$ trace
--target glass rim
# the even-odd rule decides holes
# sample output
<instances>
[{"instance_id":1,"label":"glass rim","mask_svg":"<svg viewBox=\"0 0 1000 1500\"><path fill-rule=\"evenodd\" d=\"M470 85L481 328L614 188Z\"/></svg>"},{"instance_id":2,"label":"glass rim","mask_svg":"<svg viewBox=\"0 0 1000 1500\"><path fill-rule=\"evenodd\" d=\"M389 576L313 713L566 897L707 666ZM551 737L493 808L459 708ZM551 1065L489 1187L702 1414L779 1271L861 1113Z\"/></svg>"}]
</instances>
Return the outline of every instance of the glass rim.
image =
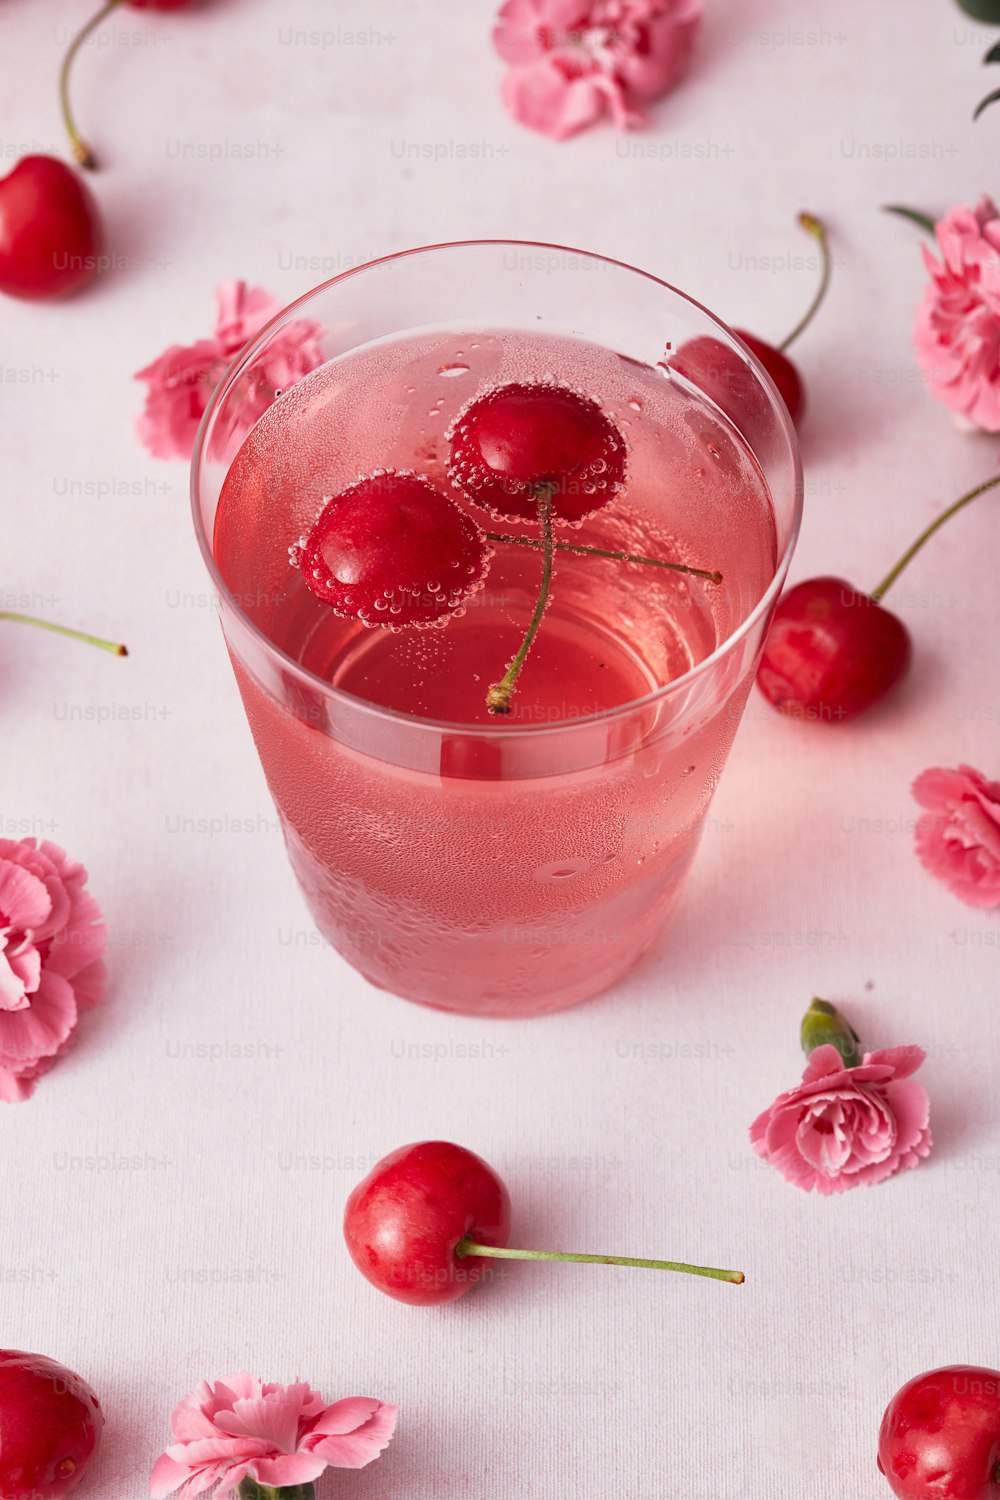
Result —
<instances>
[{"instance_id":1,"label":"glass rim","mask_svg":"<svg viewBox=\"0 0 1000 1500\"><path fill-rule=\"evenodd\" d=\"M464 738L506 740L513 736L534 741L608 722L621 715L651 710L703 679L752 632L781 592L801 526L804 488L802 461L795 427L774 381L757 356L730 326L696 299L664 279L618 259L556 243L518 239L485 238L438 242L396 251L349 268L306 291L275 314L236 354L214 389L199 424L191 459L190 480L191 506L198 546L220 598L264 649L300 679L351 710L419 730L458 735ZM335 686L308 669L272 641L232 594L215 559L213 545L201 518L200 478L208 434L217 411L242 372L269 339L273 330L290 320L293 314L335 285L380 266L433 252L467 249L471 247L506 247L557 252L599 262L643 279L686 302L736 345L772 402L792 463L795 493L789 531L767 588L745 618L711 653L681 675L638 698L593 713L532 728L505 722L481 725L419 717L366 700Z\"/></svg>"}]
</instances>

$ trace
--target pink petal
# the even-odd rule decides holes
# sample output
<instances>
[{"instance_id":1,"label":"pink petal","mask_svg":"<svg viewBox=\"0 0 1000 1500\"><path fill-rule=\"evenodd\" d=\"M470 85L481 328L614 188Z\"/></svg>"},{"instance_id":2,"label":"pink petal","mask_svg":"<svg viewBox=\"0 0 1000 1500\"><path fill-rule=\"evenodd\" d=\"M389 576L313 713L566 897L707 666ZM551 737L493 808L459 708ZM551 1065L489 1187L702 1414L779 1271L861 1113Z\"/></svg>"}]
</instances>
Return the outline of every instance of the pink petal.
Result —
<instances>
[{"instance_id":1,"label":"pink petal","mask_svg":"<svg viewBox=\"0 0 1000 1500\"><path fill-rule=\"evenodd\" d=\"M27 1067L39 1058L56 1053L61 1044L66 1041L76 1025L77 1011L71 985L60 976L44 971L29 1008L18 1011L0 1011L0 1066L17 1071Z\"/></svg>"},{"instance_id":2,"label":"pink petal","mask_svg":"<svg viewBox=\"0 0 1000 1500\"><path fill-rule=\"evenodd\" d=\"M4 1066L0 1057L0 1102L11 1103L25 1102L30 1097L34 1091L36 1080L32 1074L24 1072L10 1072Z\"/></svg>"},{"instance_id":3,"label":"pink petal","mask_svg":"<svg viewBox=\"0 0 1000 1500\"><path fill-rule=\"evenodd\" d=\"M264 1441L281 1451L292 1452L296 1449L301 1399L295 1396L270 1396L259 1398L246 1398L235 1401L231 1411L216 1413L216 1424L222 1431Z\"/></svg>"},{"instance_id":4,"label":"pink petal","mask_svg":"<svg viewBox=\"0 0 1000 1500\"><path fill-rule=\"evenodd\" d=\"M326 1470L327 1460L313 1453L293 1453L254 1460L249 1469L262 1484L278 1488L312 1482Z\"/></svg>"},{"instance_id":5,"label":"pink petal","mask_svg":"<svg viewBox=\"0 0 1000 1500\"><path fill-rule=\"evenodd\" d=\"M929 1140L926 1150L919 1150L929 1135L929 1118L930 1112L929 1097L923 1086L908 1078L901 1078L887 1087L888 1100L895 1118L897 1135L897 1154L905 1155L918 1150L920 1155L926 1155L929 1150Z\"/></svg>"},{"instance_id":6,"label":"pink petal","mask_svg":"<svg viewBox=\"0 0 1000 1500\"><path fill-rule=\"evenodd\" d=\"M105 964L101 961L90 966L74 976L72 982L78 1014L82 1014L103 1001L107 975Z\"/></svg>"},{"instance_id":7,"label":"pink petal","mask_svg":"<svg viewBox=\"0 0 1000 1500\"><path fill-rule=\"evenodd\" d=\"M39 953L29 941L23 940L17 948L2 945L7 941L0 933L0 1011L23 1011L30 1006L29 993L37 990L41 972L41 959Z\"/></svg>"},{"instance_id":8,"label":"pink petal","mask_svg":"<svg viewBox=\"0 0 1000 1500\"><path fill-rule=\"evenodd\" d=\"M104 954L107 940L106 926L98 902L88 893L81 890L72 892L69 912L63 925L53 936L46 966L72 980L77 973L100 960Z\"/></svg>"},{"instance_id":9,"label":"pink petal","mask_svg":"<svg viewBox=\"0 0 1000 1500\"><path fill-rule=\"evenodd\" d=\"M396 1408L384 1408L384 1404L373 1398L354 1397L342 1399L325 1407L311 1430L322 1435L341 1435L352 1432L361 1427L383 1408L392 1411Z\"/></svg>"},{"instance_id":10,"label":"pink petal","mask_svg":"<svg viewBox=\"0 0 1000 1500\"><path fill-rule=\"evenodd\" d=\"M226 1471L212 1500L224 1500L237 1491L244 1477L248 1475L253 1476L253 1464L250 1462L238 1465Z\"/></svg>"},{"instance_id":11,"label":"pink petal","mask_svg":"<svg viewBox=\"0 0 1000 1500\"><path fill-rule=\"evenodd\" d=\"M535 62L509 69L501 87L503 102L513 117L523 124L556 140L565 140L597 120L604 110L604 96L593 75L579 76L568 75L563 64L550 54Z\"/></svg>"},{"instance_id":12,"label":"pink petal","mask_svg":"<svg viewBox=\"0 0 1000 1500\"><path fill-rule=\"evenodd\" d=\"M226 1471L226 1465L209 1465L197 1471L176 1463L163 1454L154 1467L151 1478L151 1500L159 1500L170 1493L177 1492L181 1500L187 1500L210 1489Z\"/></svg>"},{"instance_id":13,"label":"pink petal","mask_svg":"<svg viewBox=\"0 0 1000 1500\"><path fill-rule=\"evenodd\" d=\"M802 1077L803 1083L809 1083L823 1079L828 1080L833 1075L846 1075L847 1071L843 1059L836 1047L831 1044L825 1044L816 1048L809 1054Z\"/></svg>"},{"instance_id":14,"label":"pink petal","mask_svg":"<svg viewBox=\"0 0 1000 1500\"><path fill-rule=\"evenodd\" d=\"M175 1461L193 1468L224 1461L229 1463L266 1455L272 1446L266 1439L229 1435L218 1432L209 1437L202 1437L169 1445L165 1453Z\"/></svg>"},{"instance_id":15,"label":"pink petal","mask_svg":"<svg viewBox=\"0 0 1000 1500\"><path fill-rule=\"evenodd\" d=\"M35 930L41 927L51 911L52 901L44 883L40 878L19 864L4 860L0 864L0 928L6 927L24 931Z\"/></svg>"},{"instance_id":16,"label":"pink petal","mask_svg":"<svg viewBox=\"0 0 1000 1500\"><path fill-rule=\"evenodd\" d=\"M865 1053L864 1063L891 1067L894 1080L907 1078L917 1071L926 1058L926 1051L918 1046L908 1045Z\"/></svg>"},{"instance_id":17,"label":"pink petal","mask_svg":"<svg viewBox=\"0 0 1000 1500\"><path fill-rule=\"evenodd\" d=\"M302 1441L301 1446L317 1453L333 1466L359 1468L375 1460L392 1438L396 1425L397 1407L368 1398L348 1398L333 1404L323 1413L313 1429Z\"/></svg>"}]
</instances>

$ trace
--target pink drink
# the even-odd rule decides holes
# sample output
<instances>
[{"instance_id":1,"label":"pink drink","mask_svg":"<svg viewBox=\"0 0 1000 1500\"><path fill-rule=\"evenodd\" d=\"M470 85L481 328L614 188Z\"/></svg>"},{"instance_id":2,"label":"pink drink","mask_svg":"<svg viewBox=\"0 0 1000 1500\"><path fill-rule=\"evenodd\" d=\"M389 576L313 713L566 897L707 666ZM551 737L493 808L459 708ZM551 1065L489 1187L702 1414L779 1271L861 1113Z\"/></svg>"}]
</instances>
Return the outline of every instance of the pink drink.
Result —
<instances>
[{"instance_id":1,"label":"pink drink","mask_svg":"<svg viewBox=\"0 0 1000 1500\"><path fill-rule=\"evenodd\" d=\"M223 582L244 615L277 650L271 661L230 635L231 652L251 727L297 873L320 931L372 983L424 1004L475 1014L517 1016L557 1009L603 990L658 940L688 867L752 679L760 630L701 673L686 679L748 619L774 579L779 550L769 487L743 438L719 412L662 369L572 338L504 330L384 338L335 357L276 401L246 439L225 477L215 521L214 556ZM449 491L447 427L462 406L490 384L546 377L597 398L629 442L629 472L625 491L579 529L557 527L557 539L719 570L722 585L636 563L557 553L551 602L506 719L490 718L484 694L517 649L536 603L542 560L536 549L499 542L484 586L444 628L385 630L339 618L309 592L287 554L330 497L378 468L411 469ZM469 507L486 529L537 538L538 526L497 521Z\"/></svg>"}]
</instances>

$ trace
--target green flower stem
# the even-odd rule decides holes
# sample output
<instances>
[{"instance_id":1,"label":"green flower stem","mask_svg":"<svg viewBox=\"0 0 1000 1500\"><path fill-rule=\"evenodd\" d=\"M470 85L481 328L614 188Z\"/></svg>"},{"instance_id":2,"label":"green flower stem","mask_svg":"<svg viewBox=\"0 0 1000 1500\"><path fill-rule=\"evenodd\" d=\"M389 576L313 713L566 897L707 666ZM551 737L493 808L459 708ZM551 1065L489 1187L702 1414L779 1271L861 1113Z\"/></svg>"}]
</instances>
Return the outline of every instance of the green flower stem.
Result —
<instances>
[{"instance_id":1,"label":"green flower stem","mask_svg":"<svg viewBox=\"0 0 1000 1500\"><path fill-rule=\"evenodd\" d=\"M526 1250L478 1244L466 1236L456 1247L456 1254L461 1257L476 1256L505 1259L612 1265L679 1272L741 1285L746 1278L742 1272L712 1268L677 1262L640 1258Z\"/></svg>"},{"instance_id":2,"label":"green flower stem","mask_svg":"<svg viewBox=\"0 0 1000 1500\"><path fill-rule=\"evenodd\" d=\"M800 1036L802 1048L807 1057L821 1045L833 1045L848 1068L859 1065L863 1059L859 1036L833 1004L819 998L814 998L801 1023Z\"/></svg>"},{"instance_id":3,"label":"green flower stem","mask_svg":"<svg viewBox=\"0 0 1000 1500\"><path fill-rule=\"evenodd\" d=\"M63 60L59 76L59 97L62 116L70 142L73 156L76 162L83 167L93 169L98 164L89 146L77 130L73 116L69 98L69 77L75 57L86 40L124 0L106 0L106 2L74 38L68 48Z\"/></svg>"},{"instance_id":4,"label":"green flower stem","mask_svg":"<svg viewBox=\"0 0 1000 1500\"><path fill-rule=\"evenodd\" d=\"M584 555L663 568L702 578L714 584L721 584L723 575L719 572L635 554L564 542L554 542L554 551ZM544 545L540 539L486 531L485 536L491 542L540 548Z\"/></svg>"},{"instance_id":5,"label":"green flower stem","mask_svg":"<svg viewBox=\"0 0 1000 1500\"><path fill-rule=\"evenodd\" d=\"M815 215L804 212L799 215L798 224L817 240L820 247L822 267L820 284L814 297L804 316L778 347L781 352L786 351L797 338L804 332L815 316L824 300L830 283L832 266L825 226Z\"/></svg>"},{"instance_id":6,"label":"green flower stem","mask_svg":"<svg viewBox=\"0 0 1000 1500\"><path fill-rule=\"evenodd\" d=\"M541 483L537 489L538 516L542 535L543 569L538 598L533 616L520 647L500 682L491 685L485 698L490 714L508 715L517 678L540 627L548 599L551 582L553 559L552 507L553 485Z\"/></svg>"},{"instance_id":7,"label":"green flower stem","mask_svg":"<svg viewBox=\"0 0 1000 1500\"><path fill-rule=\"evenodd\" d=\"M127 647L123 644L112 642L102 638L29 615L4 611L0 611L0 620L9 620L27 624L89 644L117 656L128 656Z\"/></svg>"},{"instance_id":8,"label":"green flower stem","mask_svg":"<svg viewBox=\"0 0 1000 1500\"><path fill-rule=\"evenodd\" d=\"M242 1500L315 1500L315 1489L312 1482L284 1487L276 1487L261 1485L247 1475L240 1483L238 1493Z\"/></svg>"},{"instance_id":9,"label":"green flower stem","mask_svg":"<svg viewBox=\"0 0 1000 1500\"><path fill-rule=\"evenodd\" d=\"M963 495L937 517L920 535L912 545L903 555L870 596L876 602L880 601L888 590L929 539L955 514L983 494L1000 484L1000 474L982 483Z\"/></svg>"}]
</instances>

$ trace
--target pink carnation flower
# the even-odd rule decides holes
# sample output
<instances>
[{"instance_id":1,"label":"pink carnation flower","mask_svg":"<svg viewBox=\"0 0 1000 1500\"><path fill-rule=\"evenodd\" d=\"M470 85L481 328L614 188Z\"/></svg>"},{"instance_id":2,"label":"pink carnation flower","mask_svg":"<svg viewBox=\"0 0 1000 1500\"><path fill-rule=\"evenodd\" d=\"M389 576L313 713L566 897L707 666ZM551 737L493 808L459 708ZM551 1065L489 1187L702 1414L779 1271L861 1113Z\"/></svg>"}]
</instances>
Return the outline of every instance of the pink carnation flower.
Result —
<instances>
[{"instance_id":1,"label":"pink carnation flower","mask_svg":"<svg viewBox=\"0 0 1000 1500\"><path fill-rule=\"evenodd\" d=\"M930 1152L929 1103L925 1089L911 1079L926 1055L920 1047L901 1047L866 1053L860 1066L846 1068L836 1047L828 1043L816 1048L809 1056L801 1084L783 1094L752 1123L750 1137L757 1154L774 1165L787 1180L807 1191L814 1189L823 1196L841 1192L857 1185L878 1183L901 1169L913 1167Z\"/></svg>"},{"instance_id":2,"label":"pink carnation flower","mask_svg":"<svg viewBox=\"0 0 1000 1500\"><path fill-rule=\"evenodd\" d=\"M912 792L920 806L927 810L916 822L916 853L922 864L968 906L983 908L1000 907L1000 782L989 782L976 769L962 764L957 770L934 768L926 770L914 782Z\"/></svg>"},{"instance_id":3,"label":"pink carnation flower","mask_svg":"<svg viewBox=\"0 0 1000 1500\"><path fill-rule=\"evenodd\" d=\"M941 256L940 262L924 248L924 260L931 278L916 315L914 339L917 360L932 394L950 409L977 427L990 432L1000 431L1000 216L990 198L982 197L974 210L964 206L952 207L937 224L935 232Z\"/></svg>"},{"instance_id":4,"label":"pink carnation flower","mask_svg":"<svg viewBox=\"0 0 1000 1500\"><path fill-rule=\"evenodd\" d=\"M281 304L261 288L248 288L244 281L223 282L216 290L218 314L214 335L189 346L171 345L161 356L135 375L148 386L145 408L137 423L138 435L153 457L190 459L199 425L212 393L226 369L247 342L281 310ZM246 396L241 410L239 435L242 439L275 398L275 391L283 391L323 361L320 326L307 320L295 318L274 336L246 374Z\"/></svg>"},{"instance_id":5,"label":"pink carnation flower","mask_svg":"<svg viewBox=\"0 0 1000 1500\"><path fill-rule=\"evenodd\" d=\"M703 0L505 0L492 35L497 52L511 65L502 85L502 97L508 111L522 123L559 141L597 121L606 110L621 127L630 128L645 123L641 105L665 94L687 70L701 16Z\"/></svg>"},{"instance_id":6,"label":"pink carnation flower","mask_svg":"<svg viewBox=\"0 0 1000 1500\"><path fill-rule=\"evenodd\" d=\"M101 1001L105 976L103 956L107 934L98 904L85 890L87 872L57 845L28 838L17 842L0 838L0 1100L12 1102L29 1098L39 1077L49 1070L68 1046L80 1014Z\"/></svg>"},{"instance_id":7,"label":"pink carnation flower","mask_svg":"<svg viewBox=\"0 0 1000 1500\"><path fill-rule=\"evenodd\" d=\"M373 1399L356 1397L329 1404L304 1381L285 1386L261 1382L244 1371L213 1383L205 1382L179 1403L171 1418L173 1442L156 1463L151 1478L151 1496L157 1500L179 1490L185 1500L219 1484L216 1500L232 1494L247 1475L263 1486L281 1487L312 1483L328 1466L362 1468L379 1456L393 1436L397 1408Z\"/></svg>"}]
</instances>

